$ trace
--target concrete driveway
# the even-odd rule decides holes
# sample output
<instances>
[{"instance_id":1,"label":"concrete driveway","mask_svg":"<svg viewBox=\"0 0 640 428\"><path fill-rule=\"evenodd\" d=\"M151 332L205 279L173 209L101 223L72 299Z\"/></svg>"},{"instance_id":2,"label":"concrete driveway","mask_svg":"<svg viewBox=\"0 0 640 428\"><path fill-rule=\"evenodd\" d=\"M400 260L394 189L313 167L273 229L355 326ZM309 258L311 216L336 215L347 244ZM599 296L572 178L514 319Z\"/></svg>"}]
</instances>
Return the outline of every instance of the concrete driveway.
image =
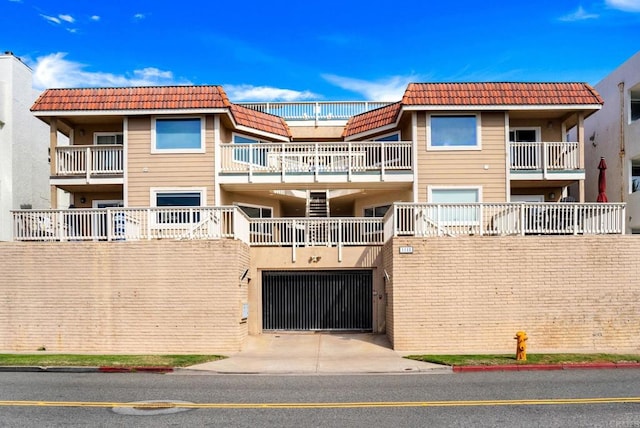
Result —
<instances>
[{"instance_id":1,"label":"concrete driveway","mask_svg":"<svg viewBox=\"0 0 640 428\"><path fill-rule=\"evenodd\" d=\"M401 354L392 350L385 335L362 333L337 334L333 333L278 333L249 336L245 346L241 352L231 355L227 359L191 366L186 370L206 371L233 374L314 374L361 373L451 373L451 369L446 366L404 359Z\"/></svg>"}]
</instances>

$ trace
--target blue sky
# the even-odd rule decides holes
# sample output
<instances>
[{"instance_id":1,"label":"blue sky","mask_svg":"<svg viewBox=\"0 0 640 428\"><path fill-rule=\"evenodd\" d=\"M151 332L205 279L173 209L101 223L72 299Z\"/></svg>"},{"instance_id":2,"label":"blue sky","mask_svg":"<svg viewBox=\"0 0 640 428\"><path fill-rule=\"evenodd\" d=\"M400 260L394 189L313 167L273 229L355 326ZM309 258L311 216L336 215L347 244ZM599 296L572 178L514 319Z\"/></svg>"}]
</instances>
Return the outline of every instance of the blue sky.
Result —
<instances>
[{"instance_id":1,"label":"blue sky","mask_svg":"<svg viewBox=\"0 0 640 428\"><path fill-rule=\"evenodd\" d=\"M192 84L222 84L232 101L369 100L398 101L408 82L510 81L582 81L595 84L640 49L640 0L544 1L459 1L407 0L400 2L331 0L309 1L238 1L92 0L0 0L0 51L11 51L33 69L35 88Z\"/></svg>"}]
</instances>

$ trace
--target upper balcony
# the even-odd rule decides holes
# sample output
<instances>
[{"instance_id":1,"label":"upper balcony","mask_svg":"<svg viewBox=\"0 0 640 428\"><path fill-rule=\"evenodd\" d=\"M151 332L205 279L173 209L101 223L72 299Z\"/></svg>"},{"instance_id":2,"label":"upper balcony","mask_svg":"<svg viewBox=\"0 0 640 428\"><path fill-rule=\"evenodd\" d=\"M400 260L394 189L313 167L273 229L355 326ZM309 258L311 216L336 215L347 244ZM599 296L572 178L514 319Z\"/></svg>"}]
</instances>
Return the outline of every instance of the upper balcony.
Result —
<instances>
[{"instance_id":1,"label":"upper balcony","mask_svg":"<svg viewBox=\"0 0 640 428\"><path fill-rule=\"evenodd\" d=\"M56 147L55 156L55 173L51 180L51 184L59 186L72 185L101 184L123 184L124 181L123 145L73 145Z\"/></svg>"},{"instance_id":2,"label":"upper balcony","mask_svg":"<svg viewBox=\"0 0 640 428\"><path fill-rule=\"evenodd\" d=\"M391 104L391 102L371 101L329 101L327 102L268 102L238 103L238 104L251 109L279 116L291 124L298 122L312 121L316 123L323 121L346 121L353 116L359 114Z\"/></svg>"},{"instance_id":3,"label":"upper balcony","mask_svg":"<svg viewBox=\"0 0 640 428\"><path fill-rule=\"evenodd\" d=\"M584 169L580 168L580 147L578 142L510 142L510 160L511 180L580 180L585 178Z\"/></svg>"},{"instance_id":4,"label":"upper balcony","mask_svg":"<svg viewBox=\"0 0 640 428\"><path fill-rule=\"evenodd\" d=\"M374 141L370 142L302 143L225 144L220 146L221 162L221 173L219 180L221 184L254 183L336 183L413 182L413 143L405 141L397 142Z\"/></svg>"}]
</instances>

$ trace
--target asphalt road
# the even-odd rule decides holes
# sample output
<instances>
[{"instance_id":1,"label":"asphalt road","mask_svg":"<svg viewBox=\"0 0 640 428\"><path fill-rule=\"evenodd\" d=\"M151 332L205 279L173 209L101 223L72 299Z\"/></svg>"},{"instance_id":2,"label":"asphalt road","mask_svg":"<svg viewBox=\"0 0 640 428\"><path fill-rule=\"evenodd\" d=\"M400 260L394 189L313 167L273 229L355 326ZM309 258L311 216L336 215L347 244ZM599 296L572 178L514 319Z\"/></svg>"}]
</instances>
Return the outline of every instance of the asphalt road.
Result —
<instances>
[{"instance_id":1,"label":"asphalt road","mask_svg":"<svg viewBox=\"0 0 640 428\"><path fill-rule=\"evenodd\" d=\"M0 373L0 427L105 427L121 426L132 427L199 426L222 427L441 427L640 427L640 370L634 369L534 372L506 372L424 375L284 376L245 375L127 374ZM154 401L145 405L133 402Z\"/></svg>"}]
</instances>

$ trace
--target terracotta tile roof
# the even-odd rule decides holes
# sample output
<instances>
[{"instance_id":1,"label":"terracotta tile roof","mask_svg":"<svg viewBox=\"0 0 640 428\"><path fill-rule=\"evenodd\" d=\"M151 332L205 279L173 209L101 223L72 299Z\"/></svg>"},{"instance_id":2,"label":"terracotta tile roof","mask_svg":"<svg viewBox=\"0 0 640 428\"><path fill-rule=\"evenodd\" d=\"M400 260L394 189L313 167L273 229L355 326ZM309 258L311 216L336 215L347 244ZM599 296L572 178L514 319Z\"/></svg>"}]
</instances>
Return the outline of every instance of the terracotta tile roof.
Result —
<instances>
[{"instance_id":1,"label":"terracotta tile roof","mask_svg":"<svg viewBox=\"0 0 640 428\"><path fill-rule=\"evenodd\" d=\"M169 110L222 108L229 107L230 103L224 90L219 86L171 86L161 87L152 87L93 88L71 89L46 89L35 102L31 109L35 112L58 111L93 111L128 110Z\"/></svg>"},{"instance_id":2,"label":"terracotta tile roof","mask_svg":"<svg viewBox=\"0 0 640 428\"><path fill-rule=\"evenodd\" d=\"M342 136L347 137L395 123L396 120L401 109L401 102L397 102L392 104L351 117L348 121L343 132Z\"/></svg>"},{"instance_id":3,"label":"terracotta tile roof","mask_svg":"<svg viewBox=\"0 0 640 428\"><path fill-rule=\"evenodd\" d=\"M407 88L402 100L402 105L425 105L430 106L453 105L469 106L514 105L584 105L603 104L603 100L591 86L585 83L410 83Z\"/></svg>"},{"instance_id":4,"label":"terracotta tile roof","mask_svg":"<svg viewBox=\"0 0 640 428\"><path fill-rule=\"evenodd\" d=\"M290 131L284 119L278 116L273 115L257 111L243 106L232 104L230 107L231 112L237 124L270 133L287 137L291 137Z\"/></svg>"}]
</instances>

